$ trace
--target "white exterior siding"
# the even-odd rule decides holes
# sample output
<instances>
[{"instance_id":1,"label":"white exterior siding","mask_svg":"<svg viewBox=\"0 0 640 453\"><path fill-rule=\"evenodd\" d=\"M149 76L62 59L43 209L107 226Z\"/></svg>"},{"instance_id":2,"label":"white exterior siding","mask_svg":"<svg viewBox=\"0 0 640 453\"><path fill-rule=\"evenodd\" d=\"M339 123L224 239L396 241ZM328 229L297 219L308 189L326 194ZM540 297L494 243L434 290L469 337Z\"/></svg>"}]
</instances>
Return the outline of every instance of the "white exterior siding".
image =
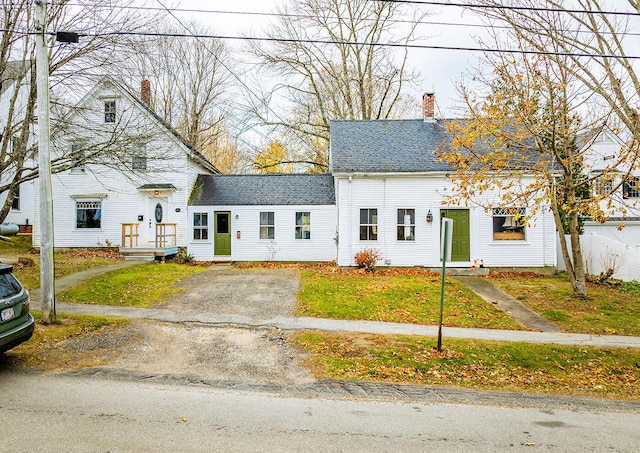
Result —
<instances>
[{"instance_id":1,"label":"white exterior siding","mask_svg":"<svg viewBox=\"0 0 640 453\"><path fill-rule=\"evenodd\" d=\"M187 210L188 198L195 179L199 173L211 172L191 156L188 147L141 105L115 85L107 83L96 88L84 99L83 117L74 117L67 121L76 127L58 135L52 154L59 155L70 154L73 144L81 144L88 149L100 149L110 140L120 138L105 151L104 164L86 163L84 170L75 169L52 175L53 216L54 226L54 247L97 247L109 244L113 246L131 246L122 242L122 223L138 224L139 240L133 247L155 246L156 229L155 206L161 204L163 218L157 223L176 224L176 239L169 238L168 246L187 246ZM76 228L76 201L101 200L101 228ZM104 122L104 100L116 99L116 124ZM145 151L146 169L132 170L134 154L138 151ZM40 246L39 212L35 213L34 246ZM117 157L108 155L113 149L118 151ZM166 234L173 234L173 229L167 229Z\"/></svg>"},{"instance_id":2,"label":"white exterior siding","mask_svg":"<svg viewBox=\"0 0 640 453\"><path fill-rule=\"evenodd\" d=\"M439 267L440 242L439 229L440 209L469 209L470 233L470 260L450 263L451 267L469 267L475 259L483 260L485 266L503 267L551 266L555 264L555 231L550 213L541 211L526 230L526 239L522 241L493 241L493 215L480 208L454 206L442 207L443 194L450 193L453 186L443 175L425 176L411 175L369 176L336 177L339 232L338 264L342 266L354 266L354 254L365 248L379 249L383 256L382 265ZM378 236L376 241L364 241L359 238L360 209L374 208L378 210ZM415 209L415 241L397 240L397 209ZM429 223L426 219L430 210L434 220Z\"/></svg>"},{"instance_id":3,"label":"white exterior siding","mask_svg":"<svg viewBox=\"0 0 640 453\"><path fill-rule=\"evenodd\" d=\"M20 225L33 225L35 218L35 207L34 200L36 188L36 181L28 181L20 184L20 194L19 209L13 210L11 208L4 222L13 223ZM6 192L0 195L0 205L4 204L7 195Z\"/></svg>"},{"instance_id":4,"label":"white exterior siding","mask_svg":"<svg viewBox=\"0 0 640 453\"><path fill-rule=\"evenodd\" d=\"M188 251L197 261L210 261L220 257L214 256L214 212L231 212L231 257L223 257L235 261L331 261L336 259L336 245L334 239L336 231L336 213L335 206L302 205L294 206L189 206L189 239ZM259 238L259 212L274 212L275 222L275 240L263 240ZM311 239L295 239L295 212L311 212ZM208 213L209 229L208 240L193 240L193 213Z\"/></svg>"}]
</instances>

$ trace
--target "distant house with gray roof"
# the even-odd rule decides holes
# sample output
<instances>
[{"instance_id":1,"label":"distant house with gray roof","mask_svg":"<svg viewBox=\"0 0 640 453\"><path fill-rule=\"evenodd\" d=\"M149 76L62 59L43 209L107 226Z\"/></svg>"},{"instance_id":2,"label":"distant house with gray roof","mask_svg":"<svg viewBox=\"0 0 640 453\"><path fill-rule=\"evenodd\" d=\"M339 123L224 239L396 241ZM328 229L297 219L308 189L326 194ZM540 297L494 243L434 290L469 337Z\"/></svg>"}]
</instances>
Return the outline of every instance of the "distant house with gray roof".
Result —
<instances>
[{"instance_id":1,"label":"distant house with gray roof","mask_svg":"<svg viewBox=\"0 0 640 453\"><path fill-rule=\"evenodd\" d=\"M188 215L190 224L188 252L197 260L214 261L333 261L336 255L335 237L337 224L333 176L326 174L266 174L262 175L200 175L195 182L189 202Z\"/></svg>"}]
</instances>

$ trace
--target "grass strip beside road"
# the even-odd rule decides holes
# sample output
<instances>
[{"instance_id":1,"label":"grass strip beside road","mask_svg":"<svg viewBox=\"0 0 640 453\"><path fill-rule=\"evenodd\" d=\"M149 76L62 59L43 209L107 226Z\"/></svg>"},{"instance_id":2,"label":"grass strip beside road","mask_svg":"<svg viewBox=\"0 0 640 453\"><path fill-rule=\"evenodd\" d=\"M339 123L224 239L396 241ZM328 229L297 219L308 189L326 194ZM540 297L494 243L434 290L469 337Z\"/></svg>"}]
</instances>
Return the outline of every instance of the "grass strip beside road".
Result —
<instances>
[{"instance_id":1,"label":"grass strip beside road","mask_svg":"<svg viewBox=\"0 0 640 453\"><path fill-rule=\"evenodd\" d=\"M31 311L37 323L33 337L28 341L5 353L4 357L0 356L0 370L6 368L25 368L43 370L54 370L58 371L71 370L100 365L106 363L123 350L123 346L130 340L121 336L119 329L128 325L129 320L121 318L86 315L59 314L55 323L47 325L40 322L41 318L39 311Z\"/></svg>"},{"instance_id":2,"label":"grass strip beside road","mask_svg":"<svg viewBox=\"0 0 640 453\"><path fill-rule=\"evenodd\" d=\"M640 350L482 341L476 340L444 339L442 352L436 351L437 338L410 336L313 332L300 332L291 337L292 343L310 352L312 357L306 362L317 378L339 379L438 386L449 386L485 390L493 390L588 396L602 398L640 400Z\"/></svg>"},{"instance_id":3,"label":"grass strip beside road","mask_svg":"<svg viewBox=\"0 0 640 453\"><path fill-rule=\"evenodd\" d=\"M573 294L570 282L561 276L546 277L534 274L491 274L489 280L498 287L547 319L555 323L565 332L601 335L623 335L640 336L640 284L632 282L622 282L598 284L588 283L588 298L585 300L577 298Z\"/></svg>"},{"instance_id":4,"label":"grass strip beside road","mask_svg":"<svg viewBox=\"0 0 640 453\"><path fill-rule=\"evenodd\" d=\"M156 306L171 295L183 291L181 288L176 287L176 283L183 278L206 270L206 267L171 263L162 264L153 262L112 271L90 279L57 295L57 300L63 302L121 306L145 308Z\"/></svg>"},{"instance_id":5,"label":"grass strip beside road","mask_svg":"<svg viewBox=\"0 0 640 453\"><path fill-rule=\"evenodd\" d=\"M352 319L430 325L437 325L439 314L440 290L440 275L422 270L404 269L379 270L374 273L354 270L343 270L333 267L327 267L310 270L304 269L300 271L302 279L302 288L298 296L299 304L295 315L336 319ZM523 326L456 281L447 278L445 285L444 318L443 324L447 326L519 330L524 330Z\"/></svg>"}]
</instances>

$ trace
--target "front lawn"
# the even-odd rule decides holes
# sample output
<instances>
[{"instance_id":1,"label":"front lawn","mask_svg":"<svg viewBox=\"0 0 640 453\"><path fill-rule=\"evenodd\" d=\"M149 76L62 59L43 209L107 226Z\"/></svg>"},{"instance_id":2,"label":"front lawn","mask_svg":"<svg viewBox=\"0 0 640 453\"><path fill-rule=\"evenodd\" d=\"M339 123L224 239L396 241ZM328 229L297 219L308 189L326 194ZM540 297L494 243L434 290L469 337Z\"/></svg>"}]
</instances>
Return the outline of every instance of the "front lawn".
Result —
<instances>
[{"instance_id":1,"label":"front lawn","mask_svg":"<svg viewBox=\"0 0 640 453\"><path fill-rule=\"evenodd\" d=\"M434 325L438 324L440 296L441 275L425 271L409 269L380 269L374 273L369 273L359 270L345 270L327 266L314 269L301 269L302 288L299 294L299 304L295 315L339 319L353 319L377 321ZM523 326L454 280L446 278L443 324L447 326L523 330Z\"/></svg>"},{"instance_id":2,"label":"front lawn","mask_svg":"<svg viewBox=\"0 0 640 453\"><path fill-rule=\"evenodd\" d=\"M60 278L81 271L95 267L104 266L122 261L124 257L114 248L92 248L90 249L59 249L54 251L54 278ZM8 241L0 241L0 256L16 260L21 257L29 260L31 264L14 264L14 274L28 290L40 287L40 254L32 251L31 235L19 235L10 237Z\"/></svg>"},{"instance_id":3,"label":"front lawn","mask_svg":"<svg viewBox=\"0 0 640 453\"><path fill-rule=\"evenodd\" d=\"M604 284L588 284L588 298L583 300L573 296L570 282L561 276L541 276L533 274L491 274L489 278L491 282L549 320L554 322L565 332L594 334L599 335L640 335L640 285L632 283Z\"/></svg>"},{"instance_id":4,"label":"front lawn","mask_svg":"<svg viewBox=\"0 0 640 453\"><path fill-rule=\"evenodd\" d=\"M169 263L163 264L152 262L109 272L90 279L75 287L69 289L56 296L58 301L65 302L137 307L144 308L154 306L161 302L167 297L182 290L175 287L176 283L183 278L206 270L206 267Z\"/></svg>"},{"instance_id":5,"label":"front lawn","mask_svg":"<svg viewBox=\"0 0 640 453\"><path fill-rule=\"evenodd\" d=\"M307 363L317 378L354 380L440 386L451 386L475 389L549 393L635 400L640 399L640 350L482 341L477 340L443 339L443 352L437 352L435 338L410 336L313 332L300 332L293 335L291 341L310 352L311 356Z\"/></svg>"}]
</instances>

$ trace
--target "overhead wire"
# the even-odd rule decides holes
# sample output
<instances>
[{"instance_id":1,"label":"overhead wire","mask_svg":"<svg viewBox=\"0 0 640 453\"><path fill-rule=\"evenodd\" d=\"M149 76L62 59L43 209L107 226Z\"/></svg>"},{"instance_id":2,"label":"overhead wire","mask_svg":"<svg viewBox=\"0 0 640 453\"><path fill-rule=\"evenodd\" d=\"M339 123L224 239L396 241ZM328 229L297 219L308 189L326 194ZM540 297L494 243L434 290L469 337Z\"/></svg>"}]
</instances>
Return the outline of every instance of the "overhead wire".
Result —
<instances>
[{"instance_id":1,"label":"overhead wire","mask_svg":"<svg viewBox=\"0 0 640 453\"><path fill-rule=\"evenodd\" d=\"M233 76L248 93L260 101L269 111L273 113L278 120L284 123L285 121L267 104L262 100L260 98L249 86L216 55L207 48L205 47L210 54ZM190 31L188 27L168 8L160 0L156 0L158 4L164 7L169 14L177 21L180 26L189 31L189 35L183 35L194 37L199 40L202 37ZM302 141L311 147L313 147L311 143L307 142L308 138L294 131ZM259 131L253 131L267 139L269 138ZM243 141L240 137L236 137Z\"/></svg>"}]
</instances>

